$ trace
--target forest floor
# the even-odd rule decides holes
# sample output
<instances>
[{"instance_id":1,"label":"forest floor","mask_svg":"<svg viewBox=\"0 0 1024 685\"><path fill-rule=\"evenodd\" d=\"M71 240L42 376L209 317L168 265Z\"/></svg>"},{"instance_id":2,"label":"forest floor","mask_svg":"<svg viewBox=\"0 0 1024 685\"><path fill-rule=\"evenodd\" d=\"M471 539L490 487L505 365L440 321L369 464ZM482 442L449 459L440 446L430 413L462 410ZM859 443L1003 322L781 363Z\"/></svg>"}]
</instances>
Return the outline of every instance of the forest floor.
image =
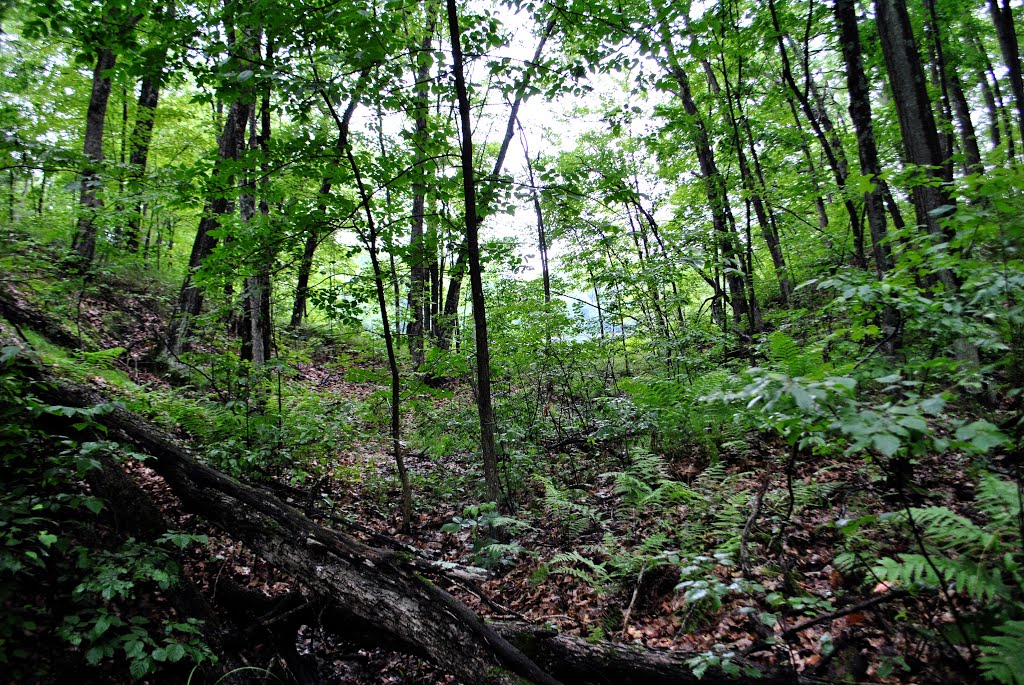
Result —
<instances>
[{"instance_id":1,"label":"forest floor","mask_svg":"<svg viewBox=\"0 0 1024 685\"><path fill-rule=\"evenodd\" d=\"M292 381L323 397L371 406L354 442L331 460L314 480L279 479L278 486L288 499L325 525L346 525L373 545L384 535L417 550L423 557L470 566L489 565L489 578L480 584L453 580L447 589L485 617L521 618L589 639L608 638L644 647L743 654L764 665L787 664L802 673L828 679L894 683L942 683L960 678L955 654L912 626L906 615L924 616L936 631L954 622L948 609L926 598L916 599L840 567L836 558L841 549L869 567L880 555L897 553L901 542L879 535L852 548L837 529L848 521L900 508L879 472L861 459L798 460L787 465L785 445L765 436L751 436L741 450L721 449L714 466L698 454L664 460L666 479L688 486L707 501L626 503L613 475L626 470L630 458L625 445L560 450L535 456L535 468L573 494L578 516L558 515L542 482L533 481L517 492L506 515L519 524L502 524L474 507L479 477L472 453L453 450L439 457L411 449L405 457L416 487L411 532L401 534L397 512L399 490L393 462L373 408L379 360L349 349L342 365L332 359L333 350L314 354L308 362L292 364ZM295 583L241 545L185 513L159 477L141 463L129 467L180 530L209 535L209 544L188 553L184 573L212 598L223 579L272 597L287 593ZM171 388L139 363L164 326L154 305L130 294L109 294L81 299L78 319L103 346L127 348L116 364L141 386ZM451 683L455 679L416 659L384 651L352 649L310 626L299 633L298 651L316 662L326 681L341 683ZM966 514L974 494L965 457L924 455L914 464L914 505L944 505ZM672 536L665 531L702 538L709 555L688 560L704 567L711 602L687 601L681 588L687 560L671 556ZM445 398L428 397L437 415L471 399L470 388L454 383ZM724 535L736 541L730 565L711 555ZM662 545L655 554L650 547L652 536ZM593 563L565 560L574 554ZM350 374L357 366L373 373Z\"/></svg>"}]
</instances>

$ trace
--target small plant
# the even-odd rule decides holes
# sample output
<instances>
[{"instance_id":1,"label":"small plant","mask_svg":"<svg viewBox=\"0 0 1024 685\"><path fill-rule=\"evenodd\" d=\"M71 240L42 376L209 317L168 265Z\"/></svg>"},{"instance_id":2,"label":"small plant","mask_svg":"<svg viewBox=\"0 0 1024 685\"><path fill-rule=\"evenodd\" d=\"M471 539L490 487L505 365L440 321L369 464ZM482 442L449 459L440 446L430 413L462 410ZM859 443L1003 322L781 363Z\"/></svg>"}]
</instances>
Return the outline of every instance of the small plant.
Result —
<instances>
[{"instance_id":1,"label":"small plant","mask_svg":"<svg viewBox=\"0 0 1024 685\"><path fill-rule=\"evenodd\" d=\"M600 525L600 513L594 508L580 501L586 497L586 493L580 490L563 490L557 487L552 480L543 476L537 476L537 481L543 485L545 493L544 498L544 507L547 512L562 529L566 536L574 539L579 537L590 528Z\"/></svg>"},{"instance_id":2,"label":"small plant","mask_svg":"<svg viewBox=\"0 0 1024 685\"><path fill-rule=\"evenodd\" d=\"M979 664L985 677L1001 683L1019 684L1024 671L1024 594L1024 551L1020 534L1021 499L1018 484L984 473L978 485L976 509L981 522L975 522L944 507L913 508L892 516L889 520L906 527L924 545L919 551L881 559L872 570L872 578L914 592L938 592L952 605L951 593L963 595L977 604L969 628L965 618L954 611L956 627L949 637L974 647L977 632L982 634Z\"/></svg>"},{"instance_id":3,"label":"small plant","mask_svg":"<svg viewBox=\"0 0 1024 685\"><path fill-rule=\"evenodd\" d=\"M463 531L468 531L473 550L472 562L484 568L493 568L500 565L510 564L512 559L527 551L516 542L501 542L498 538L520 534L533 528L527 523L515 518L506 516L497 511L496 503L490 502L465 507L461 516L455 516L452 521L442 526L442 531L453 535Z\"/></svg>"}]
</instances>

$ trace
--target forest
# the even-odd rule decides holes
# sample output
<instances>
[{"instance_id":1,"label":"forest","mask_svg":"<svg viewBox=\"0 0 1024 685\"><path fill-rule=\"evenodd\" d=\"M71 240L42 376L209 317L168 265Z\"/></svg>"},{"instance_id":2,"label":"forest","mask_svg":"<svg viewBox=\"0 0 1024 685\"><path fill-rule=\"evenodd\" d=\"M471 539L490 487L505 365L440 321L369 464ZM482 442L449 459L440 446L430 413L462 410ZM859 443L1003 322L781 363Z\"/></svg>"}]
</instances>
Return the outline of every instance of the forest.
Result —
<instances>
[{"instance_id":1,"label":"forest","mask_svg":"<svg viewBox=\"0 0 1024 685\"><path fill-rule=\"evenodd\" d=\"M0 683L570 684L751 683L1024 683L1024 78L1019 41L1024 9L1017 0L248 0L0 0Z\"/></svg>"}]
</instances>

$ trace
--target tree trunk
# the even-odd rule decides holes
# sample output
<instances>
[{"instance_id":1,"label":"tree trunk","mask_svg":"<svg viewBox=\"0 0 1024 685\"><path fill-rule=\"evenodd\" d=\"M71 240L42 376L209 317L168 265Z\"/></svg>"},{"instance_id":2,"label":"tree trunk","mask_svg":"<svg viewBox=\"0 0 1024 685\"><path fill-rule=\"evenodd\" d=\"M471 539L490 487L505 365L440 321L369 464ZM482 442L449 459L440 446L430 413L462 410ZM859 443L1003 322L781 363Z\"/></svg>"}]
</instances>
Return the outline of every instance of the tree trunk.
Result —
<instances>
[{"instance_id":1,"label":"tree trunk","mask_svg":"<svg viewBox=\"0 0 1024 685\"><path fill-rule=\"evenodd\" d=\"M364 184L356 161L350 147L346 147L346 155L354 175L368 227L368 234L362 237L370 256L387 355L391 381L390 426L393 453L402 489L401 514L401 530L408 533L411 527L412 507L412 496L410 478L405 465L401 437L401 385L394 340L390 327L383 275L378 253L378 236L369 196Z\"/></svg>"},{"instance_id":2,"label":"tree trunk","mask_svg":"<svg viewBox=\"0 0 1024 685\"><path fill-rule=\"evenodd\" d=\"M75 260L80 267L90 265L95 255L97 232L95 221L95 213L103 207L103 201L98 192L100 184L99 169L103 159L103 139L105 118L111 90L111 80L108 72L115 66L116 55L110 47L100 51L93 72L92 88L87 113L83 150L86 162L80 177L80 212L72 245Z\"/></svg>"},{"instance_id":3,"label":"tree trunk","mask_svg":"<svg viewBox=\"0 0 1024 685\"><path fill-rule=\"evenodd\" d=\"M1001 141L1000 125L999 114L992 88L989 84L987 74L984 68L978 68L976 72L987 111L989 122L988 130L993 149L999 148Z\"/></svg>"},{"instance_id":4,"label":"tree trunk","mask_svg":"<svg viewBox=\"0 0 1024 685\"><path fill-rule=\"evenodd\" d=\"M289 327L294 328L298 327L304 319L314 255L321 239L320 218L326 215L327 203L332 187L332 181L328 178L324 178L319 189L319 199L317 211L317 219L309 226L302 257L299 267L297 284ZM335 146L335 150L340 158L347 147L351 120L358 105L363 79L355 87L352 97L341 118L341 126Z\"/></svg>"},{"instance_id":5,"label":"tree trunk","mask_svg":"<svg viewBox=\"0 0 1024 685\"><path fill-rule=\"evenodd\" d=\"M522 81L516 89L516 97L511 106L505 132L488 184L483 187L478 208L474 209L480 223L485 218L496 193L495 189L499 181L507 151L513 136L519 111L533 76L532 67L539 63L547 40L556 25L553 18L547 25L543 34L538 42L533 58L523 76ZM448 349L451 343L459 305L462 281L466 268L466 262L469 257L467 239L460 244L457 259L450 272L448 289L444 304L443 314L438 323L438 345L444 349Z\"/></svg>"},{"instance_id":6,"label":"tree trunk","mask_svg":"<svg viewBox=\"0 0 1024 685\"><path fill-rule=\"evenodd\" d=\"M135 192L140 192L146 170L149 149L152 138L155 114L158 103L162 79L162 60L157 72L142 78L134 127L130 139L130 170ZM126 244L130 253L137 253L140 245L139 235L144 203L137 201L127 223Z\"/></svg>"},{"instance_id":7,"label":"tree trunk","mask_svg":"<svg viewBox=\"0 0 1024 685\"><path fill-rule=\"evenodd\" d=\"M192 319L202 311L203 291L193 283L193 276L216 246L218 240L212 234L220 225L220 217L231 212L234 203L222 191L207 203L197 230L189 261L189 268L184 280L176 312L172 318L167 337L167 351L172 357L180 355L188 341ZM229 174L225 177L223 169L224 162L238 159L239 145L243 139L251 105L240 100L236 100L231 103L222 134L219 138L218 163L213 172L214 183L222 179L221 189L230 188L234 182L234 176Z\"/></svg>"},{"instance_id":8,"label":"tree trunk","mask_svg":"<svg viewBox=\"0 0 1024 685\"><path fill-rule=\"evenodd\" d=\"M265 364L270 359L273 334L273 322L271 316L271 301L272 287L271 274L276 255L274 236L268 234L269 209L268 192L268 178L270 173L269 146L271 131L270 89L268 85L262 93L259 119L260 129L256 136L255 116L252 127L255 138L253 147L258 147L261 153L261 180L259 184L259 209L265 223L260 232L255 275L248 279L247 285L253 353L252 359L255 365ZM274 40L268 36L264 63L268 70L273 72L274 50Z\"/></svg>"},{"instance_id":9,"label":"tree trunk","mask_svg":"<svg viewBox=\"0 0 1024 685\"><path fill-rule=\"evenodd\" d=\"M481 451L487 500L494 502L500 502L500 493L491 388L489 345L480 259L478 231L479 221L474 173L471 109L463 68L463 58L456 0L446 0L449 30L453 55L453 69L462 134L461 163L465 212L466 238L465 244L470 278L476 346L477 402L481 434ZM514 124L515 112L512 113L509 130Z\"/></svg>"},{"instance_id":10,"label":"tree trunk","mask_svg":"<svg viewBox=\"0 0 1024 685\"><path fill-rule=\"evenodd\" d=\"M875 0L877 24L901 130L906 162L923 168L923 173L935 180L930 183L916 183L912 189L912 195L919 224L926 227L929 233L937 236L950 237L939 222L942 207L952 208L954 202L944 187L943 160L936 124L927 90L925 78L908 15L905 0ZM952 276L947 273L941 280L946 281Z\"/></svg>"},{"instance_id":11,"label":"tree trunk","mask_svg":"<svg viewBox=\"0 0 1024 685\"><path fill-rule=\"evenodd\" d=\"M413 194L410 241L410 284L408 297L410 314L408 337L411 361L414 368L420 368L425 360L425 332L429 326L431 300L427 288L429 258L424 240L425 209L427 188L425 163L427 155L426 150L429 134L427 126L429 83L431 71L430 56L438 9L434 2L428 2L424 4L425 28L416 59L417 63L413 104L415 110L413 140L416 147L414 162L417 178L412 187Z\"/></svg>"},{"instance_id":12,"label":"tree trunk","mask_svg":"<svg viewBox=\"0 0 1024 685\"><path fill-rule=\"evenodd\" d=\"M971 115L971 108L967 100L960 77L953 65L947 65L947 74L950 80L950 90L953 107L958 127L961 145L964 156L964 166L967 173L972 174L983 173L984 169L977 137L977 133Z\"/></svg>"},{"instance_id":13,"label":"tree trunk","mask_svg":"<svg viewBox=\"0 0 1024 685\"><path fill-rule=\"evenodd\" d=\"M845 191L848 174L844 157L840 148L835 146L836 139L829 136L834 135L831 121L827 116L823 106L813 104L809 96L812 85L809 71L805 71L806 91L800 88L794 78L785 41L785 35L780 24L774 0L769 0L768 4L773 26L776 33L776 41L782 64L782 75L785 82L801 107L817 139L829 165L836 183L844 198L843 203L848 215L855 244L854 261L856 266L865 267L866 263L859 213L852 200Z\"/></svg>"},{"instance_id":14,"label":"tree trunk","mask_svg":"<svg viewBox=\"0 0 1024 685\"><path fill-rule=\"evenodd\" d=\"M774 222L769 219L769 215L762 198L762 193L765 186L759 169L756 180L745 151L745 142L741 129L741 119L745 125L746 133L751 137L751 149L756 155L756 147L753 143L749 120L744 113L741 93L734 91L727 72L723 69L729 120L742 183L751 201L761 231L773 263L780 292L780 298L783 305L788 303L792 291ZM751 301L751 309L757 309L756 299ZM747 272L753 270L748 258ZM742 70L742 60L737 68Z\"/></svg>"},{"instance_id":15,"label":"tree trunk","mask_svg":"<svg viewBox=\"0 0 1024 685\"><path fill-rule=\"evenodd\" d=\"M1001 7L998 0L989 0L988 5L1007 72L1016 105L1018 130L1024 142L1024 78L1022 70L1018 40L1016 35L1012 10L1008 0L1003 0Z\"/></svg>"},{"instance_id":16,"label":"tree trunk","mask_svg":"<svg viewBox=\"0 0 1024 685\"><path fill-rule=\"evenodd\" d=\"M745 269L734 228L731 224L732 216L724 180L717 166L706 125L693 98L688 75L677 58L671 39L668 26L662 25L661 43L666 48L672 76L678 86L676 94L680 99L686 114L694 120L694 143L712 217L713 228L717 239L717 245L727 270L726 279L735 322L739 323L751 314L746 293L744 273Z\"/></svg>"},{"instance_id":17,"label":"tree trunk","mask_svg":"<svg viewBox=\"0 0 1024 685\"><path fill-rule=\"evenodd\" d=\"M835 0L834 9L846 70L849 95L849 111L856 132L861 174L871 178L872 188L864 194L864 206L872 242L872 250L877 274L880 280L892 267L891 249L888 243L883 195L885 181L881 177L881 167L874 133L868 81L863 66L861 45L854 0Z\"/></svg>"}]
</instances>

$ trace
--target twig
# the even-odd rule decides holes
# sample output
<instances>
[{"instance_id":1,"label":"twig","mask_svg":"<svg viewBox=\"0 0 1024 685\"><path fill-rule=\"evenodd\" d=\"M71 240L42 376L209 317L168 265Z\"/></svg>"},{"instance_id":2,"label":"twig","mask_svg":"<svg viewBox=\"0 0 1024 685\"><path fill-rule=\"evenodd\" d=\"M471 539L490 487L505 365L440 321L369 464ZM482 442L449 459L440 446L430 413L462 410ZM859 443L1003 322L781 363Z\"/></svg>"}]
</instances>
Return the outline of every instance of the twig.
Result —
<instances>
[{"instance_id":1,"label":"twig","mask_svg":"<svg viewBox=\"0 0 1024 685\"><path fill-rule=\"evenodd\" d=\"M769 474L764 480L758 493L751 513L747 520L741 536L739 556L740 567L745 574L749 574L747 548L751 531L756 520L759 517L763 502L763 499L771 482L771 477Z\"/></svg>"},{"instance_id":2,"label":"twig","mask_svg":"<svg viewBox=\"0 0 1024 685\"><path fill-rule=\"evenodd\" d=\"M771 637L777 640L788 640L803 631L814 626L874 607L887 602L907 596L908 592L901 590L895 590L843 608L805 620ZM762 640L753 644L740 654L744 657L762 651L772 645L766 640Z\"/></svg>"},{"instance_id":3,"label":"twig","mask_svg":"<svg viewBox=\"0 0 1024 685\"><path fill-rule=\"evenodd\" d=\"M624 614L623 619L622 638L625 639L627 630L629 625L630 617L638 595L646 569L646 567L642 567L637 579L629 604Z\"/></svg>"},{"instance_id":4,"label":"twig","mask_svg":"<svg viewBox=\"0 0 1024 685\"><path fill-rule=\"evenodd\" d=\"M480 588L473 581L467 580L460 583L456 583L457 586L473 594L492 610L506 616L514 617L516 619L527 623L530 621L519 613L500 604L491 598Z\"/></svg>"}]
</instances>

